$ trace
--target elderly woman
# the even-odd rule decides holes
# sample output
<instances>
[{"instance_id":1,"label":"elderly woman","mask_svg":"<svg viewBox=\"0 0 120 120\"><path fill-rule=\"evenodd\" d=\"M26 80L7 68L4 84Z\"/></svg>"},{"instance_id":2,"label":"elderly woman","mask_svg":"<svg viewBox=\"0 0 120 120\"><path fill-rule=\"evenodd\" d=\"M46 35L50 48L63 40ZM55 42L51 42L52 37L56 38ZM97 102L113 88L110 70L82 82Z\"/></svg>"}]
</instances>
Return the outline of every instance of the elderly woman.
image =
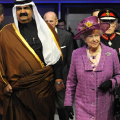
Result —
<instances>
[{"instance_id":1,"label":"elderly woman","mask_svg":"<svg viewBox=\"0 0 120 120\"><path fill-rule=\"evenodd\" d=\"M71 64L67 80L66 95L64 104L68 114L71 118L73 113L72 108L74 97L74 93L75 95L75 112L76 120L114 120L113 115L113 95L110 91L115 87L115 77L117 80L119 84L120 82L120 67L118 58L116 50L112 48L106 46L100 42L100 36L109 28L109 24L108 23L104 23L98 24L98 19L96 16L92 16L86 18L79 24L77 29L78 31L77 36L76 34L75 39L83 38L86 44L86 45L73 51Z\"/></svg>"}]
</instances>

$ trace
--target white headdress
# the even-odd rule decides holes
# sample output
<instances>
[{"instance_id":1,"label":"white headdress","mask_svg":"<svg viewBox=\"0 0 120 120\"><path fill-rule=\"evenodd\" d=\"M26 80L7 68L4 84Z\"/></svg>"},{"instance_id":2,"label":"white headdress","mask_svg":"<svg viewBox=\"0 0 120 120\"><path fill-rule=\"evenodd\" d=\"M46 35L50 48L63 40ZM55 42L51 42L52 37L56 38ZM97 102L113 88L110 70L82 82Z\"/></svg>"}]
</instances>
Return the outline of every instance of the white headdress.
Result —
<instances>
[{"instance_id":1,"label":"white headdress","mask_svg":"<svg viewBox=\"0 0 120 120\"><path fill-rule=\"evenodd\" d=\"M33 18L35 19L37 27L38 32L38 36L41 41L43 48L43 56L46 64L48 65L52 65L54 64L59 60L61 53L57 46L56 45L51 34L51 32L47 25L40 15L33 1L29 0L27 1L32 1L28 3L25 3L26 0L16 0L16 2L20 2L22 4L15 4L13 8L13 14L14 22L19 31L17 16L16 13L16 6L32 5L33 9Z\"/></svg>"}]
</instances>

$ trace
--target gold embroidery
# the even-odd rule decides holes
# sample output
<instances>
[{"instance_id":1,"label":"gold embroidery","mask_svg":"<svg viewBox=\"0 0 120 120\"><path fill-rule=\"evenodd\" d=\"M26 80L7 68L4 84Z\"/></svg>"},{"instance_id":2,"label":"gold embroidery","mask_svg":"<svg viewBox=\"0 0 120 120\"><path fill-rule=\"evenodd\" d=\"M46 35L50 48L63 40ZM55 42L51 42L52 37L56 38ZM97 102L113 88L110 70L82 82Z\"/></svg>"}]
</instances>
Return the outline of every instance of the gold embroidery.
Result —
<instances>
[{"instance_id":1,"label":"gold embroidery","mask_svg":"<svg viewBox=\"0 0 120 120\"><path fill-rule=\"evenodd\" d=\"M7 85L9 84L4 80L2 75L0 70L0 76L3 82Z\"/></svg>"},{"instance_id":2,"label":"gold embroidery","mask_svg":"<svg viewBox=\"0 0 120 120\"><path fill-rule=\"evenodd\" d=\"M109 14L109 10L106 10L106 16L109 16L110 12Z\"/></svg>"}]
</instances>

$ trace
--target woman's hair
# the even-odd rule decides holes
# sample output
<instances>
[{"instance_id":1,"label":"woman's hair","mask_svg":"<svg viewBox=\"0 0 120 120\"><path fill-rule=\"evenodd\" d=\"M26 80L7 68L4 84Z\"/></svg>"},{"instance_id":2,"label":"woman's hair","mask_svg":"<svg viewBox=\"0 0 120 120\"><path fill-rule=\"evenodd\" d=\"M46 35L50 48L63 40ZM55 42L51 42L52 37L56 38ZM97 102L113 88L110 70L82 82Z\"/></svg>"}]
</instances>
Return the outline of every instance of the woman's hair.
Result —
<instances>
[{"instance_id":1,"label":"woman's hair","mask_svg":"<svg viewBox=\"0 0 120 120\"><path fill-rule=\"evenodd\" d=\"M80 36L83 40L87 37L92 34L94 30L86 32L85 33L80 35ZM101 30L98 30L100 34L101 37L103 33Z\"/></svg>"}]
</instances>

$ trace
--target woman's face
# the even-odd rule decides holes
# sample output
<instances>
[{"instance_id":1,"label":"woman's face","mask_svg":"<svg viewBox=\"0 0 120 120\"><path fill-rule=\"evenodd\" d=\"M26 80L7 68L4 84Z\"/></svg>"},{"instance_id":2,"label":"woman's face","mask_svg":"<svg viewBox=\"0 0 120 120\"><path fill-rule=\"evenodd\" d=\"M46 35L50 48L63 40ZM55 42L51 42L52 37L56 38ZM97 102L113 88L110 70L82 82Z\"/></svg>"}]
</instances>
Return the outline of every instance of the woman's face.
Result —
<instances>
[{"instance_id":1,"label":"woman's face","mask_svg":"<svg viewBox=\"0 0 120 120\"><path fill-rule=\"evenodd\" d=\"M98 47L100 43L100 31L98 30L93 30L91 33L86 36L85 41L89 48L92 49L98 48Z\"/></svg>"}]
</instances>

